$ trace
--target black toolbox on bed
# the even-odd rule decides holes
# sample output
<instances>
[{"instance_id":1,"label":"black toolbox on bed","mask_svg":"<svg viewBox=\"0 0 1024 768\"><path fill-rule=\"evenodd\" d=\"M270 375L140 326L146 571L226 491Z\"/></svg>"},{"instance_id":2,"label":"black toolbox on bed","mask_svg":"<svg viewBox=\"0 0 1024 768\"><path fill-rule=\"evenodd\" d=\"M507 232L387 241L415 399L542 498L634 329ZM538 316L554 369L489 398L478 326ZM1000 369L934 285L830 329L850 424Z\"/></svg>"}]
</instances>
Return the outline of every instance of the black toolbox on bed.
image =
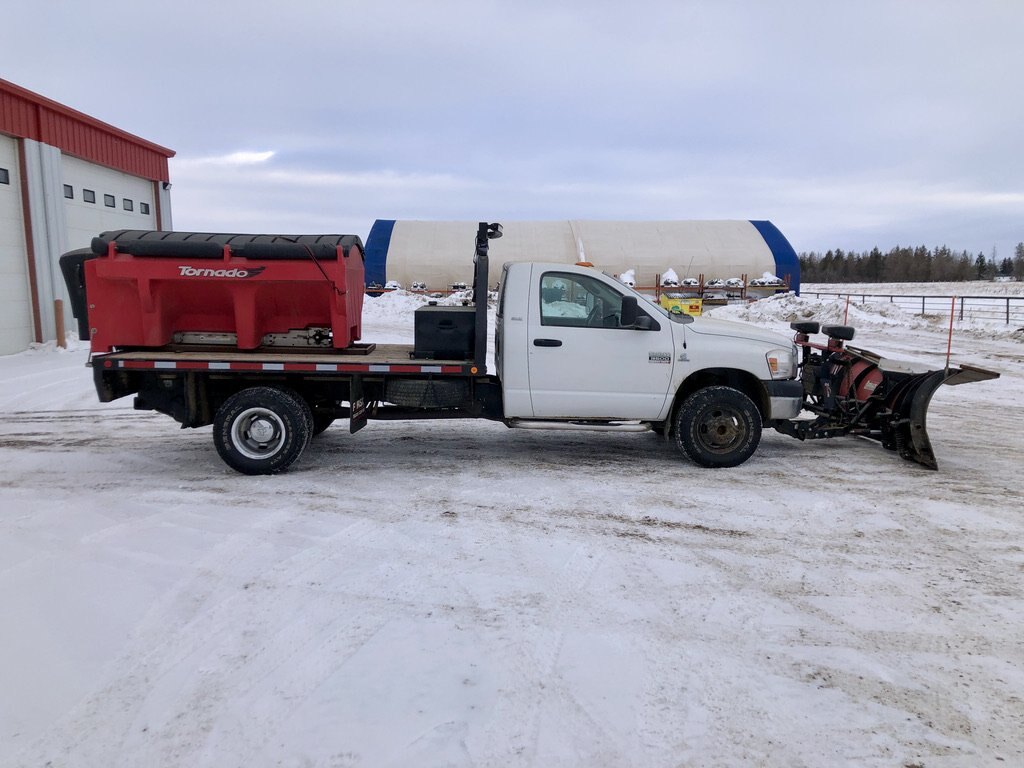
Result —
<instances>
[{"instance_id":1,"label":"black toolbox on bed","mask_svg":"<svg viewBox=\"0 0 1024 768\"><path fill-rule=\"evenodd\" d=\"M415 336L413 358L422 359L472 360L474 353L476 308L472 306L447 306L429 305L418 308L415 312L414 327Z\"/></svg>"}]
</instances>

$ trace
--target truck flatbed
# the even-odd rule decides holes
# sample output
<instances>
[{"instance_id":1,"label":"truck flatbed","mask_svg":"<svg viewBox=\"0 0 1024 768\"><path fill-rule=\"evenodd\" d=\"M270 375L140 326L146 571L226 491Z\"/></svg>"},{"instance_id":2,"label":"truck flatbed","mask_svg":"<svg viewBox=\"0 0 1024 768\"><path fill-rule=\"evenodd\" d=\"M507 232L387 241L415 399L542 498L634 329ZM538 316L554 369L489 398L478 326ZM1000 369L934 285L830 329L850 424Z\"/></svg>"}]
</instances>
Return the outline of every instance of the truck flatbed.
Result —
<instances>
[{"instance_id":1,"label":"truck flatbed","mask_svg":"<svg viewBox=\"0 0 1024 768\"><path fill-rule=\"evenodd\" d=\"M267 349L242 352L234 349L169 349L124 351L93 355L90 363L94 368L130 370L156 370L248 372L257 371L314 374L409 374L472 375L484 373L473 361L412 359L413 345L397 344L379 344L368 350L357 350L355 354L342 350L314 349Z\"/></svg>"}]
</instances>

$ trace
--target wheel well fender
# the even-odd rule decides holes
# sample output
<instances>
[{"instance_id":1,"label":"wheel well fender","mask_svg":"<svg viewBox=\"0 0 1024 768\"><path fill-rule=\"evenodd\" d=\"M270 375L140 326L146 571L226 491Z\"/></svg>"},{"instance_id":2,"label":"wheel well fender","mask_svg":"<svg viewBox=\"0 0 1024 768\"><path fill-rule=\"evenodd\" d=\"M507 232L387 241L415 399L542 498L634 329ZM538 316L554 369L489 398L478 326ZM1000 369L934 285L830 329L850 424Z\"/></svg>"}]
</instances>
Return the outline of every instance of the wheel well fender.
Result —
<instances>
[{"instance_id":1,"label":"wheel well fender","mask_svg":"<svg viewBox=\"0 0 1024 768\"><path fill-rule=\"evenodd\" d=\"M710 368L696 371L683 380L676 392L666 423L667 430L672 431L677 411L683 402L696 391L712 386L728 386L746 394L756 406L762 419L766 419L770 411L770 403L768 393L765 387L757 377L749 372L737 369L723 368Z\"/></svg>"}]
</instances>

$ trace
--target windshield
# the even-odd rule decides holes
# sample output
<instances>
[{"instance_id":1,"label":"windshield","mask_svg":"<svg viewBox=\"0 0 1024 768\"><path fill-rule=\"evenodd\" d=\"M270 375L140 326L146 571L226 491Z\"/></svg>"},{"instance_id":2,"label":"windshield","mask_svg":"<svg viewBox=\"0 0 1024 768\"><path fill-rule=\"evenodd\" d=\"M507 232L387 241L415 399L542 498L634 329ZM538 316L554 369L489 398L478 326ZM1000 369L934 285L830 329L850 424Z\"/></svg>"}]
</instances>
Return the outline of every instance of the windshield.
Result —
<instances>
[{"instance_id":1,"label":"windshield","mask_svg":"<svg viewBox=\"0 0 1024 768\"><path fill-rule=\"evenodd\" d=\"M620 283L622 289L643 300L654 307L660 314L672 321L678 323L687 323L692 322L693 316L680 312L670 312L662 306L657 301L646 295L641 293L634 288L623 283ZM618 280L613 276L605 272L601 273L613 279Z\"/></svg>"}]
</instances>

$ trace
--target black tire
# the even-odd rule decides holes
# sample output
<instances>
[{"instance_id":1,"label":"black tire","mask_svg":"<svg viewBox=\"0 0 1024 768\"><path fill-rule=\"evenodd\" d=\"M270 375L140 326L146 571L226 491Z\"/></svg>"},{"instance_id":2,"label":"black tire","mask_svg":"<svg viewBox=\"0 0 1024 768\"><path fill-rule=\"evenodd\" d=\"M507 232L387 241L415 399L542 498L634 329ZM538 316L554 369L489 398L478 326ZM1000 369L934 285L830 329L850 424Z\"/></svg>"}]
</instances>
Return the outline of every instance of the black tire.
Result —
<instances>
[{"instance_id":1,"label":"black tire","mask_svg":"<svg viewBox=\"0 0 1024 768\"><path fill-rule=\"evenodd\" d=\"M311 439L313 418L308 405L300 396L289 390L270 387L253 387L241 391L228 398L218 410L214 419L214 440L219 456L233 469L247 475L271 474L283 471L299 458Z\"/></svg>"},{"instance_id":2,"label":"black tire","mask_svg":"<svg viewBox=\"0 0 1024 768\"><path fill-rule=\"evenodd\" d=\"M713 468L738 466L747 460L755 451L760 441L762 428L760 413L749 397L738 390L725 386L711 386L699 390L689 396L680 407L675 420L675 440L680 451L699 466Z\"/></svg>"}]
</instances>

